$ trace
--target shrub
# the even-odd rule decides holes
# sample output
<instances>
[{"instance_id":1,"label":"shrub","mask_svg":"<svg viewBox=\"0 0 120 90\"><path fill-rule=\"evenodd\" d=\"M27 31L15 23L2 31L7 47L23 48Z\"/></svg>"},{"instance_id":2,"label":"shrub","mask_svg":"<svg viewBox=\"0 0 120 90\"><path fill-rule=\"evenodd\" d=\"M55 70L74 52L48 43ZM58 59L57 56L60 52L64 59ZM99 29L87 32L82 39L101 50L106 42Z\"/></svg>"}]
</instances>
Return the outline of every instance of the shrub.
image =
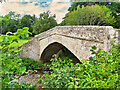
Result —
<instances>
[{"instance_id":1,"label":"shrub","mask_svg":"<svg viewBox=\"0 0 120 90\"><path fill-rule=\"evenodd\" d=\"M18 20L12 19L8 21L2 20L2 34L6 34L8 32L16 32L16 31L18 28L19 23Z\"/></svg>"},{"instance_id":2,"label":"shrub","mask_svg":"<svg viewBox=\"0 0 120 90\"><path fill-rule=\"evenodd\" d=\"M26 67L26 70L32 70L40 68L44 67L43 66L43 62L39 62L32 59L23 57L22 60L23 64L22 65Z\"/></svg>"},{"instance_id":3,"label":"shrub","mask_svg":"<svg viewBox=\"0 0 120 90\"><path fill-rule=\"evenodd\" d=\"M52 61L50 65L47 66L51 68L49 69L54 71L49 72L45 72L44 78L43 76L41 79L42 85L43 85L47 88L64 88L68 87L66 86L70 81L69 77L75 77L78 73L75 72L76 67L75 67L73 63L70 62L73 60L68 59L70 60L61 60L60 58L56 59L57 58L49 60Z\"/></svg>"},{"instance_id":4,"label":"shrub","mask_svg":"<svg viewBox=\"0 0 120 90\"><path fill-rule=\"evenodd\" d=\"M92 54L96 55L93 57L88 58L90 59L84 59L80 61L84 64L78 64L80 63L75 64L71 63L71 60L61 60L60 58L58 59L51 59L51 65L49 65L50 69L54 70L50 72L45 72L45 76L40 79L43 85L47 88L118 88L119 86L120 81L119 78L119 74L118 69L119 71L120 55L120 44L116 45L114 45L110 50L109 52L105 52L104 50L100 49L97 50L97 49L94 45L90 51L92 51L91 55Z\"/></svg>"},{"instance_id":5,"label":"shrub","mask_svg":"<svg viewBox=\"0 0 120 90\"><path fill-rule=\"evenodd\" d=\"M29 34L33 35L32 34L32 33L28 31L30 29L27 27L23 27L22 29L18 29L16 33L15 32L15 36L19 37L20 38L25 39L29 37Z\"/></svg>"},{"instance_id":6,"label":"shrub","mask_svg":"<svg viewBox=\"0 0 120 90\"><path fill-rule=\"evenodd\" d=\"M33 32L34 34L38 34L45 31L50 29L56 26L57 24L57 23L55 19L55 15L51 16L53 15L50 15L50 12L46 12L45 14L45 12L41 14L40 15L39 19L36 19L33 23L32 28L33 26Z\"/></svg>"},{"instance_id":7,"label":"shrub","mask_svg":"<svg viewBox=\"0 0 120 90\"><path fill-rule=\"evenodd\" d=\"M96 51L94 50L98 49L94 46L91 50L93 55L94 53L95 55L94 57L90 57L88 61L87 59L81 61L84 63L84 64L86 68L83 69L83 66L78 64L79 68L75 71L80 73L80 75L76 78L70 77L73 82L70 82L68 85L70 86L67 88L74 88L72 87L77 88L119 88L119 82L120 84L119 75L118 69L119 71L120 55L120 46L119 44L117 45L112 47L109 52L105 52L104 50L100 49ZM88 62L89 61L89 64Z\"/></svg>"},{"instance_id":8,"label":"shrub","mask_svg":"<svg viewBox=\"0 0 120 90\"><path fill-rule=\"evenodd\" d=\"M70 6L72 7L69 7L68 11L71 12L74 10L77 10L77 7L83 8L82 7L83 4L85 7L97 4L101 6L105 6L109 8L110 10L111 12L112 10L112 13L114 16L116 20L116 21L114 25L111 25L115 28L120 28L120 13L119 15L120 11L120 2L75 2ZM91 1L92 1L93 0L91 0ZM63 23L64 25L64 22Z\"/></svg>"},{"instance_id":9,"label":"shrub","mask_svg":"<svg viewBox=\"0 0 120 90\"><path fill-rule=\"evenodd\" d=\"M12 43L17 42L18 42L19 37L25 38L23 37L27 37L30 35L28 35L30 32L26 30L25 32L25 30L21 30L21 31L20 33L18 29L17 32L18 33L12 33L10 32L5 35L2 35L2 44L1 42L2 50L2 58L0 59L2 63L1 62L2 70L3 71L0 71L2 79L2 88L5 88L12 79L15 78L14 75L21 75L26 72L26 66L23 66L23 63L21 58L17 56L20 52L22 49L22 48L18 50L15 50L14 47L10 46ZM14 36L12 37L9 36L12 35ZM11 35L7 35L9 34L10 34Z\"/></svg>"},{"instance_id":10,"label":"shrub","mask_svg":"<svg viewBox=\"0 0 120 90\"><path fill-rule=\"evenodd\" d=\"M113 25L116 21L115 17L112 15L112 11L110 11L108 7L104 6L94 5L90 6L85 6L87 7L82 6L82 8L78 7L76 8L78 9L68 13L64 19L64 21L60 24L63 25L61 24L70 25L105 25L103 26L108 25Z\"/></svg>"},{"instance_id":11,"label":"shrub","mask_svg":"<svg viewBox=\"0 0 120 90\"><path fill-rule=\"evenodd\" d=\"M20 14L16 14L15 16L15 12L11 11L6 15L5 16L1 16L1 21L0 19L2 26L2 34L6 34L8 32L16 32L16 31L19 27L19 20Z\"/></svg>"}]
</instances>

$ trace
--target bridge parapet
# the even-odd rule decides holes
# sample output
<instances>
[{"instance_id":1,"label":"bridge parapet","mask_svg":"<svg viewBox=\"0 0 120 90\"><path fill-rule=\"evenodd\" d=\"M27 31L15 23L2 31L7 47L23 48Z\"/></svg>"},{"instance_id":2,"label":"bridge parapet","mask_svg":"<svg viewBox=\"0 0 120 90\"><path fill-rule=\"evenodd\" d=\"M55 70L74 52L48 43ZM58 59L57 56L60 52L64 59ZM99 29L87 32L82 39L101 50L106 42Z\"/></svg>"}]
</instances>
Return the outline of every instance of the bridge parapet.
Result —
<instances>
[{"instance_id":1,"label":"bridge parapet","mask_svg":"<svg viewBox=\"0 0 120 90\"><path fill-rule=\"evenodd\" d=\"M56 35L54 34L58 35L62 35L63 36L76 38L86 40L94 41L104 43L106 37L110 30L112 30L114 29L110 26L58 26L56 27L55 27L47 31L35 36L36 37L40 39L38 40L41 40L52 35Z\"/></svg>"},{"instance_id":2,"label":"bridge parapet","mask_svg":"<svg viewBox=\"0 0 120 90\"><path fill-rule=\"evenodd\" d=\"M74 54L79 60L83 58L87 58L89 57L91 52L90 53L90 48L94 45L98 47L98 48L105 49L103 50L108 51L110 47L110 43L114 35L115 30L110 26L58 26L51 29L40 34L35 36L34 39L28 42L21 46L21 47L25 47L24 48L22 52L20 52L20 56L25 57L32 58L38 61L40 60L44 60L49 58L54 54L55 54L64 46Z\"/></svg>"},{"instance_id":3,"label":"bridge parapet","mask_svg":"<svg viewBox=\"0 0 120 90\"><path fill-rule=\"evenodd\" d=\"M120 29L113 29L115 30L114 35L114 42L115 44L119 43L120 45Z\"/></svg>"}]
</instances>

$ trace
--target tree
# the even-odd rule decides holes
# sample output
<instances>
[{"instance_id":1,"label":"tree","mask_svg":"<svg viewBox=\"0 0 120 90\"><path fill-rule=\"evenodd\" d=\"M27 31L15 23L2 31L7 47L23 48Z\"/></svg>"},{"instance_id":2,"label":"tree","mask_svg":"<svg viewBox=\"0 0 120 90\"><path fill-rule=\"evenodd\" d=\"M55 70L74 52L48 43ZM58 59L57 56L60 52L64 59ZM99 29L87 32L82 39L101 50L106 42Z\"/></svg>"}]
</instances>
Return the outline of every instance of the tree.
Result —
<instances>
[{"instance_id":1,"label":"tree","mask_svg":"<svg viewBox=\"0 0 120 90\"><path fill-rule=\"evenodd\" d=\"M1 17L2 29L2 34L4 34L8 32L8 31L11 32L16 32L16 30L20 27L19 24L20 23L19 20L20 14L15 14L15 12L11 12L13 11L10 12L6 15Z\"/></svg>"},{"instance_id":2,"label":"tree","mask_svg":"<svg viewBox=\"0 0 120 90\"><path fill-rule=\"evenodd\" d=\"M16 13L12 11L7 14L8 15L2 16L0 18L0 22L2 25L2 34L4 34L8 32L16 32L17 29L25 27L29 27L29 31L32 32L33 28L32 30L31 24L34 23L32 22L36 20L36 19L35 15L31 16L32 15L25 15L21 18L20 19L21 15L20 14L16 14Z\"/></svg>"},{"instance_id":3,"label":"tree","mask_svg":"<svg viewBox=\"0 0 120 90\"><path fill-rule=\"evenodd\" d=\"M16 31L18 28L18 24L19 24L18 20L12 19L8 22L4 21L1 23L3 23L2 28L2 33L5 34L7 32L16 32Z\"/></svg>"},{"instance_id":4,"label":"tree","mask_svg":"<svg viewBox=\"0 0 120 90\"><path fill-rule=\"evenodd\" d=\"M57 24L56 20L55 19L55 15L50 15L50 14L49 10L48 12L45 12L41 14L40 13L40 17L34 21L32 26L33 28L33 33L38 34L45 31L50 29L56 26Z\"/></svg>"},{"instance_id":5,"label":"tree","mask_svg":"<svg viewBox=\"0 0 120 90\"><path fill-rule=\"evenodd\" d=\"M115 21L116 21L114 16L112 15L112 11L108 10L110 9L105 6L94 5L90 6L85 6L87 7L82 6L82 8L78 7L76 8L78 9L68 13L64 19L64 24L67 25L114 25Z\"/></svg>"},{"instance_id":6,"label":"tree","mask_svg":"<svg viewBox=\"0 0 120 90\"><path fill-rule=\"evenodd\" d=\"M20 21L20 26L21 28L25 27L29 27L29 31L32 32L33 30L31 26L31 23L32 25L33 21L35 21L35 20L34 16L28 15L24 15Z\"/></svg>"},{"instance_id":7,"label":"tree","mask_svg":"<svg viewBox=\"0 0 120 90\"><path fill-rule=\"evenodd\" d=\"M78 9L76 8L78 7L82 8L82 5L86 6L84 7L93 5L97 4L101 6L105 6L109 8L112 12L113 15L116 19L116 21L114 25L112 26L115 28L120 28L120 2L75 2L70 6L72 7L69 7L68 11L71 12ZM68 12L66 15L67 17ZM64 24L64 22L61 23ZM65 17L64 16L64 18L65 18Z\"/></svg>"},{"instance_id":8,"label":"tree","mask_svg":"<svg viewBox=\"0 0 120 90\"><path fill-rule=\"evenodd\" d=\"M75 2L70 6L72 7L69 7L68 11L70 11L70 12L74 10L77 10L77 6L78 7L82 8L82 5L86 6L84 7L93 5L97 4L101 6L106 6L111 9L111 10L115 12L120 13L120 2Z\"/></svg>"}]
</instances>

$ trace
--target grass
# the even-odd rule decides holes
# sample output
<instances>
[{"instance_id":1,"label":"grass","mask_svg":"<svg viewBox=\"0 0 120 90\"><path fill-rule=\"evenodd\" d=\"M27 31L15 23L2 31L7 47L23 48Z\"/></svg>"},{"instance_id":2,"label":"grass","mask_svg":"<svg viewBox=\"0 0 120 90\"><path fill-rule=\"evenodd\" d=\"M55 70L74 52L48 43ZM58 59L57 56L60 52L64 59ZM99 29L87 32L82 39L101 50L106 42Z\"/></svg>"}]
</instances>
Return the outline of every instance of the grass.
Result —
<instances>
[{"instance_id":1,"label":"grass","mask_svg":"<svg viewBox=\"0 0 120 90\"><path fill-rule=\"evenodd\" d=\"M15 42L10 45L11 46L16 47L20 46L30 40L32 40L33 37L29 37L28 39L22 39L18 40L18 43ZM2 37L0 35L0 42L2 42ZM0 48L1 50L1 45Z\"/></svg>"}]
</instances>

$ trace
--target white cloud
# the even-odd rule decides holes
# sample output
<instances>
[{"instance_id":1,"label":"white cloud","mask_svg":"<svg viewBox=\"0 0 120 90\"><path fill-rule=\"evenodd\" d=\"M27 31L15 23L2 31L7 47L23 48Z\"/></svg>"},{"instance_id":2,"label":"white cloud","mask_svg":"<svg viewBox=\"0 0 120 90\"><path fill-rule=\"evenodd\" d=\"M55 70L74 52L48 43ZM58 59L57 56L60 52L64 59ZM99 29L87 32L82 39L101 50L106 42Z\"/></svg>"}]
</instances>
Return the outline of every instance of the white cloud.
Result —
<instances>
[{"instance_id":1,"label":"white cloud","mask_svg":"<svg viewBox=\"0 0 120 90\"><path fill-rule=\"evenodd\" d=\"M28 2L33 1L37 1L41 2L46 1L59 2L69 2L71 0L8 0L8 2Z\"/></svg>"},{"instance_id":2,"label":"white cloud","mask_svg":"<svg viewBox=\"0 0 120 90\"><path fill-rule=\"evenodd\" d=\"M52 2L70 2L70 0L52 0Z\"/></svg>"},{"instance_id":3,"label":"white cloud","mask_svg":"<svg viewBox=\"0 0 120 90\"><path fill-rule=\"evenodd\" d=\"M60 23L62 19L65 15L67 12L68 6L69 8L69 3L61 3L49 2L50 6L48 7L40 7L40 5L35 6L35 2L31 3L23 4L21 4L17 2L8 2L0 4L0 13L2 13L2 15L5 15L11 11L15 11L17 13L22 14L20 15L24 14L28 14L33 15L34 14L38 16L39 16L39 14L45 11L49 11L48 10L52 13L50 14L56 14L57 19L58 23Z\"/></svg>"}]
</instances>

